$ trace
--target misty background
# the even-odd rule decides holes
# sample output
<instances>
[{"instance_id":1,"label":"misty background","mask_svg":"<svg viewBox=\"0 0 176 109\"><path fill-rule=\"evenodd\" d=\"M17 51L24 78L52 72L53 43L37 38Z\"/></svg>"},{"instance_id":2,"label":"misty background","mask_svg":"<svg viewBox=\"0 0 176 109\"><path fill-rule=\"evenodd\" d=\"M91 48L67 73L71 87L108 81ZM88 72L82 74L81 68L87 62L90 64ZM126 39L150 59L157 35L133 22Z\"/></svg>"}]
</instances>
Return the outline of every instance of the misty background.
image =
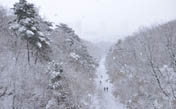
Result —
<instances>
[{"instance_id":1,"label":"misty background","mask_svg":"<svg viewBox=\"0 0 176 109\"><path fill-rule=\"evenodd\" d=\"M72 27L80 37L89 41L95 42L100 41L115 41L118 39L131 34L136 31L141 27L146 26L150 26L165 23L176 18L175 9L176 11L176 0L27 0L30 2L35 4L39 9L41 14L44 18L57 24L61 23L65 23ZM13 5L17 0L0 0L1 4L5 7L13 7Z\"/></svg>"}]
</instances>

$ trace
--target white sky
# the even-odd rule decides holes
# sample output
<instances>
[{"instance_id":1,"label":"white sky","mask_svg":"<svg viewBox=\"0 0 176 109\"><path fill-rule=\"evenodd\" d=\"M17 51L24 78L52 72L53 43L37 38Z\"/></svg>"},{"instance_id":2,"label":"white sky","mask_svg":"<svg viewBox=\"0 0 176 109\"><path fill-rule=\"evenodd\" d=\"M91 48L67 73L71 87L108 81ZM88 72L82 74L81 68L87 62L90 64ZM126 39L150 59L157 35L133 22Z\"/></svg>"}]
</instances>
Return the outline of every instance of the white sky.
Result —
<instances>
[{"instance_id":1,"label":"white sky","mask_svg":"<svg viewBox=\"0 0 176 109\"><path fill-rule=\"evenodd\" d=\"M58 23L62 22L67 24L75 30L80 37L94 42L99 41L115 41L119 38L130 34L133 32L137 31L138 28L142 26L149 26L154 24L163 23L171 20L176 19L176 0L26 0L33 3L40 9L41 15L53 22ZM0 0L0 4L5 6L12 7L13 3L19 0Z\"/></svg>"}]
</instances>

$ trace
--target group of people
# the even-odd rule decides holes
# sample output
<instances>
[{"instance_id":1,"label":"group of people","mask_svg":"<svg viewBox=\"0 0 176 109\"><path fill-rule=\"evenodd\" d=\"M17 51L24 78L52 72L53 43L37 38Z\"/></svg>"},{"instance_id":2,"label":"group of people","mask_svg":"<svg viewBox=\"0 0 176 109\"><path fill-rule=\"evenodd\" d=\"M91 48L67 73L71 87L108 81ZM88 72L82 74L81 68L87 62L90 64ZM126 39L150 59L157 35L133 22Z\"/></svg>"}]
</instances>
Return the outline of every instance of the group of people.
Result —
<instances>
[{"instance_id":1,"label":"group of people","mask_svg":"<svg viewBox=\"0 0 176 109\"><path fill-rule=\"evenodd\" d=\"M104 91L107 92L108 92L109 88L108 87L104 87ZM102 81L100 79L100 84L102 84Z\"/></svg>"},{"instance_id":2,"label":"group of people","mask_svg":"<svg viewBox=\"0 0 176 109\"><path fill-rule=\"evenodd\" d=\"M107 91L108 93L108 87L104 87L104 91Z\"/></svg>"}]
</instances>

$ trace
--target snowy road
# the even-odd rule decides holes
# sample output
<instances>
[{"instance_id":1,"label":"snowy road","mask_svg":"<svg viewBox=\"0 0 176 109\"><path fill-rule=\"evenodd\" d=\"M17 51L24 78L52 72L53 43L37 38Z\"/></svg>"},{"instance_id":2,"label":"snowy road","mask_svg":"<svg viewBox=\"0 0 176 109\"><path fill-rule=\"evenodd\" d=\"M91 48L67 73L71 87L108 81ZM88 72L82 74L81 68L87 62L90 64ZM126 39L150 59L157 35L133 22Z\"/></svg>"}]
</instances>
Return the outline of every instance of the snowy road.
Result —
<instances>
[{"instance_id":1,"label":"snowy road","mask_svg":"<svg viewBox=\"0 0 176 109\"><path fill-rule=\"evenodd\" d=\"M105 66L105 62L106 56L103 56L101 59L100 64L99 62L99 67L97 69L97 77L96 81L97 89L97 95L94 99L94 107L93 105L92 109L125 109L123 105L119 102L119 100L114 97L112 93L113 87L113 86L110 82L109 77L107 73L106 67Z\"/></svg>"}]
</instances>

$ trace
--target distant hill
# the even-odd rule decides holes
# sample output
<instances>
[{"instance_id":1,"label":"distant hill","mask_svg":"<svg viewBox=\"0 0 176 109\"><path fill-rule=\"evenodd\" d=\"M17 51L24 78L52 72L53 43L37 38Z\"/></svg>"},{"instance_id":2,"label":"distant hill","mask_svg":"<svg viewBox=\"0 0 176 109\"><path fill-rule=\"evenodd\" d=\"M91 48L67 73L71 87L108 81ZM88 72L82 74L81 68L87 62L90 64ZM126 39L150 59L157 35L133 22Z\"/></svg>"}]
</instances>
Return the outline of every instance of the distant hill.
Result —
<instances>
[{"instance_id":1,"label":"distant hill","mask_svg":"<svg viewBox=\"0 0 176 109\"><path fill-rule=\"evenodd\" d=\"M106 54L106 51L107 53L110 47L111 47L112 43L108 42L102 42L94 43L86 41L84 41L85 45L86 45L90 55L96 59L98 62L101 57L102 56Z\"/></svg>"},{"instance_id":2,"label":"distant hill","mask_svg":"<svg viewBox=\"0 0 176 109\"><path fill-rule=\"evenodd\" d=\"M175 95L176 87L175 81L176 79L176 57L175 59L176 53L176 21L170 21L168 23L149 28L144 28L138 32L133 34L134 35L129 36L123 40L119 40L110 50L106 61L107 63L108 72L112 80L111 82L116 86L114 90L114 95L119 97L122 102L127 105L127 109L153 109L157 108L164 109L171 109L176 108L175 100L176 101Z\"/></svg>"}]
</instances>

